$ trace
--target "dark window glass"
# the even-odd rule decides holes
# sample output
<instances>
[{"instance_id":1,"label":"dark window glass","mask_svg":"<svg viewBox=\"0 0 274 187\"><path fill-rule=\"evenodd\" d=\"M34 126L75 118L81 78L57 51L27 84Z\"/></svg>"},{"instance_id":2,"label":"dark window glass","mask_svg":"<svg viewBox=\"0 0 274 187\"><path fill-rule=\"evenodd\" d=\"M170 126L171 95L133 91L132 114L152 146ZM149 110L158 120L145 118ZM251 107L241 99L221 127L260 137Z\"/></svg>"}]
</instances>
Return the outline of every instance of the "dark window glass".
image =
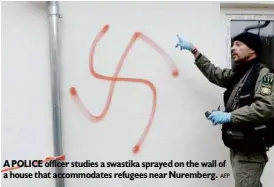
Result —
<instances>
[{"instance_id":1,"label":"dark window glass","mask_svg":"<svg viewBox=\"0 0 274 187\"><path fill-rule=\"evenodd\" d=\"M238 34L245 31L251 32L255 34L257 34L261 37L262 45L262 54L261 58L262 62L266 64L274 69L274 21L260 20L232 20L231 23L231 38L232 38ZM232 59L232 66L234 66L234 63Z\"/></svg>"}]
</instances>

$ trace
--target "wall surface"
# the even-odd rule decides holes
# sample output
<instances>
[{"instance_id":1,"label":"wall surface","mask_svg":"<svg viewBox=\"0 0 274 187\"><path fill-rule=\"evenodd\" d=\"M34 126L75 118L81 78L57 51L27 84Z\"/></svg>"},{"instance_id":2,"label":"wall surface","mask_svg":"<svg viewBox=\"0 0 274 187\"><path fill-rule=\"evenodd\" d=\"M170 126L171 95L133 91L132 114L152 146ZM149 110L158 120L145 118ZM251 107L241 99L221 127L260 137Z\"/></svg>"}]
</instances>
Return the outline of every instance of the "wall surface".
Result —
<instances>
[{"instance_id":1,"label":"wall surface","mask_svg":"<svg viewBox=\"0 0 274 187\"><path fill-rule=\"evenodd\" d=\"M89 172L103 172L110 173L126 171L128 173L158 173L172 170L182 173L186 172L217 173L231 173L228 150L222 143L220 126L213 126L204 116L205 111L215 109L222 101L222 94L224 90L208 82L193 63L195 58L189 53L175 48L177 40L176 34L194 43L216 66L226 67L225 28L223 18L220 14L220 4L204 2L84 2L60 2L62 17L61 44L63 145L66 161L75 161L108 162L132 160L138 162L149 161L153 162L162 161L186 162L190 160L196 162L217 160L219 162L226 160L227 164L224 168L183 167L158 169L128 168L77 168L71 167L65 168L66 173ZM42 159L53 154L50 94L50 82L47 17L46 4L26 2L4 2L2 6L2 135L2 161L9 159ZM81 186L112 187L116 186L131 187L168 186L177 187L181 186L226 187L233 186L233 179L231 175L229 178L212 180L208 179L136 179L132 181L128 179L65 179L66 187ZM15 180L2 178L3 187L22 186L54 186L54 179ZM274 171L273 160L270 159L262 179L265 186L270 186L273 182L270 175ZM36 172L36 168L24 168L15 172ZM138 154L134 154L132 150L136 144L140 145ZM179 73L179 77L173 77L172 72L175 68ZM42 172L53 172L53 169L43 168ZM119 69L118 79L113 78ZM274 155L272 150L268 156Z\"/></svg>"},{"instance_id":2,"label":"wall surface","mask_svg":"<svg viewBox=\"0 0 274 187\"><path fill-rule=\"evenodd\" d=\"M50 95L50 76L49 61L48 38L48 28L47 13L45 10L46 6L29 2L2 2L2 16L1 23L2 27L1 34L1 52L2 56L1 59L2 73L1 71L2 85L2 103L1 107L2 111L1 140L1 159L2 167L5 160L28 160L43 159L48 156L53 156L53 150ZM39 186L43 187L54 186L54 179L46 179L41 181L41 179L12 179L4 180L2 177L2 186L10 187L15 186ZM35 172L39 170L34 168L23 168L13 173ZM54 170L50 168L42 168L41 172L53 172Z\"/></svg>"}]
</instances>

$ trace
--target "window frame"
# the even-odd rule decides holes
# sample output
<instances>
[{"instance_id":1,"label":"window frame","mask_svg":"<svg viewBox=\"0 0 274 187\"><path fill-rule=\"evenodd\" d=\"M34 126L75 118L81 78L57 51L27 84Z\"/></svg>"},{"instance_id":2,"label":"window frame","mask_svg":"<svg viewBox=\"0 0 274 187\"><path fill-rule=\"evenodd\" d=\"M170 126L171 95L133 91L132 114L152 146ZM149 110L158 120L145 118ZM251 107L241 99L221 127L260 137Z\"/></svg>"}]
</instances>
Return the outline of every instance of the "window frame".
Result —
<instances>
[{"instance_id":1,"label":"window frame","mask_svg":"<svg viewBox=\"0 0 274 187\"><path fill-rule=\"evenodd\" d=\"M223 13L225 21L225 25L226 29L225 28L226 36L226 58L225 62L226 62L225 66L228 68L232 68L231 57L231 21L234 20L267 20L274 21L274 10L273 8L267 9L254 8L250 9L244 9L231 8L227 9L222 9L221 12Z\"/></svg>"}]
</instances>

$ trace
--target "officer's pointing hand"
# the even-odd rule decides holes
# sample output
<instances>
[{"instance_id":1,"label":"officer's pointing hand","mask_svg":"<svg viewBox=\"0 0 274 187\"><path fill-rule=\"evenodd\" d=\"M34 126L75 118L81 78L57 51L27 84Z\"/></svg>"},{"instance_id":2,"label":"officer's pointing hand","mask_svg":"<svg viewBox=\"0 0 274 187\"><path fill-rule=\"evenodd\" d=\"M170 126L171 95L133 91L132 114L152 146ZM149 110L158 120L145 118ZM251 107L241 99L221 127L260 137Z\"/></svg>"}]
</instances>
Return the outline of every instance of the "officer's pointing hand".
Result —
<instances>
[{"instance_id":1,"label":"officer's pointing hand","mask_svg":"<svg viewBox=\"0 0 274 187\"><path fill-rule=\"evenodd\" d=\"M231 114L226 112L219 111L215 111L211 113L208 117L208 119L212 121L214 125L220 124L227 123L231 122Z\"/></svg>"},{"instance_id":2,"label":"officer's pointing hand","mask_svg":"<svg viewBox=\"0 0 274 187\"><path fill-rule=\"evenodd\" d=\"M193 44L183 39L178 35L177 34L178 42L175 47L176 48L180 47L180 51L181 50L185 49L184 50L192 51L194 48L194 46L192 45Z\"/></svg>"}]
</instances>

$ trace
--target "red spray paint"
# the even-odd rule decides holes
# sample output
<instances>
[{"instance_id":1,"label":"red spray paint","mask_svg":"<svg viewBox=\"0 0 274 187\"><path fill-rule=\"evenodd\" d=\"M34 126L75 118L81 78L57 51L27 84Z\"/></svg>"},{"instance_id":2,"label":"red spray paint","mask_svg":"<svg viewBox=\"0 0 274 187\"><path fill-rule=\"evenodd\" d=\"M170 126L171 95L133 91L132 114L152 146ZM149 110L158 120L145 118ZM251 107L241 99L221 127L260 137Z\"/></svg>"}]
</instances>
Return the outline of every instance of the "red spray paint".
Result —
<instances>
[{"instance_id":1,"label":"red spray paint","mask_svg":"<svg viewBox=\"0 0 274 187\"><path fill-rule=\"evenodd\" d=\"M153 95L152 108L149 120L143 133L139 139L137 143L133 148L133 153L138 153L140 150L140 148L144 141L152 124L155 115L157 100L157 92L155 86L148 80L137 78L130 78L118 77L120 71L124 63L126 58L137 39L140 39L151 46L154 49L161 55L162 55L165 60L170 67L174 77L178 76L178 71L173 61L156 43L140 32L135 32L127 46L116 68L115 74L111 77L102 75L94 71L94 55L96 46L101 39L109 29L109 25L105 25L98 34L92 44L89 57L89 63L90 73L95 77L99 79L109 81L111 82L108 96L106 104L102 112L97 116L92 114L86 109L78 95L76 88L72 87L70 89L70 93L72 97L78 106L79 108L88 119L94 122L97 122L103 119L107 113L111 103L115 87L115 83L121 81L125 82L138 83L142 83L150 87L152 91Z\"/></svg>"}]
</instances>

